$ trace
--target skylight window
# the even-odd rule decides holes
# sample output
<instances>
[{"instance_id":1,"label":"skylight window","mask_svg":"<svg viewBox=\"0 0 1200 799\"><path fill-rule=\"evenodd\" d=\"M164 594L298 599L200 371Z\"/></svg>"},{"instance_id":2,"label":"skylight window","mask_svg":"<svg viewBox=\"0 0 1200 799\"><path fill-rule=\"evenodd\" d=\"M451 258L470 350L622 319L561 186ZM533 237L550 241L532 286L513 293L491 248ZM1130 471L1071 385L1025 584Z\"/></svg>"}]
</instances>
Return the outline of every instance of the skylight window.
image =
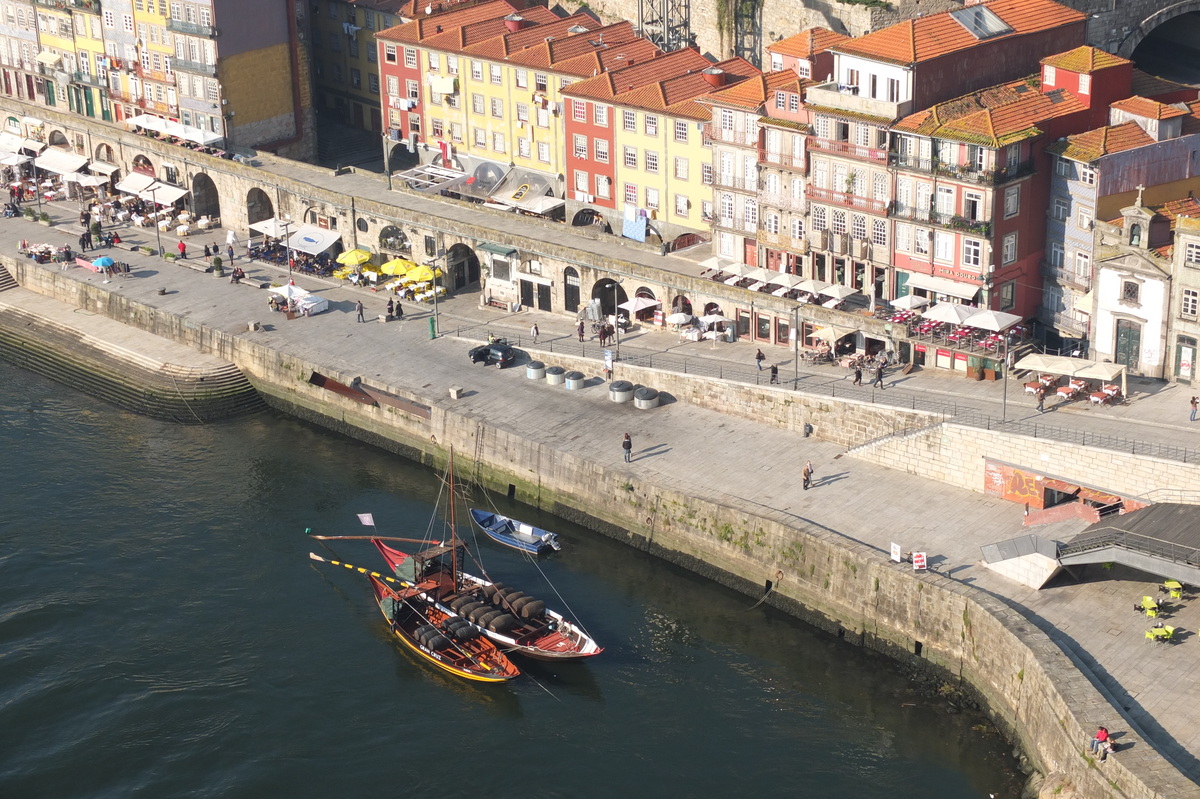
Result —
<instances>
[{"instance_id":1,"label":"skylight window","mask_svg":"<svg viewBox=\"0 0 1200 799\"><path fill-rule=\"evenodd\" d=\"M950 16L978 40L983 40L1012 33L1013 29L1002 20L992 11L985 6L978 5L967 7L950 12Z\"/></svg>"}]
</instances>

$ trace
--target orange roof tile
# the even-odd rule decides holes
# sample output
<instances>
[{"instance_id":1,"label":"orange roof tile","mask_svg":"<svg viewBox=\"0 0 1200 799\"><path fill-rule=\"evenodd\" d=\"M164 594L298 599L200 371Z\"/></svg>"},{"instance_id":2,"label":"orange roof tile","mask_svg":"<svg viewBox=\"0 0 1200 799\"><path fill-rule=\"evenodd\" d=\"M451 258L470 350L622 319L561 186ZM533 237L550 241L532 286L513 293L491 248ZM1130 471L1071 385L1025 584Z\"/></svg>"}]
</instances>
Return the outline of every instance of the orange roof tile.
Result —
<instances>
[{"instance_id":1,"label":"orange roof tile","mask_svg":"<svg viewBox=\"0 0 1200 799\"><path fill-rule=\"evenodd\" d=\"M911 65L979 45L981 41L969 32L951 16L953 10L905 21L833 46L833 51L898 64ZM987 38L988 42L1019 36L1085 20L1087 15L1049 0L994 0L981 5L991 11L1011 28L1013 32Z\"/></svg>"},{"instance_id":2,"label":"orange roof tile","mask_svg":"<svg viewBox=\"0 0 1200 799\"><path fill-rule=\"evenodd\" d=\"M1200 133L1200 99L1187 104L1190 111L1189 116L1183 118L1181 134L1188 135Z\"/></svg>"},{"instance_id":3,"label":"orange roof tile","mask_svg":"<svg viewBox=\"0 0 1200 799\"><path fill-rule=\"evenodd\" d=\"M1153 208L1155 212L1169 220L1171 228L1175 229L1177 221L1180 217L1200 217L1200 200L1190 197L1186 197L1166 202Z\"/></svg>"},{"instance_id":4,"label":"orange roof tile","mask_svg":"<svg viewBox=\"0 0 1200 799\"><path fill-rule=\"evenodd\" d=\"M634 65L655 60L662 55L661 50L649 40L638 38L622 44L618 47L597 50L557 62L553 66L554 71L586 79L613 70L618 70L628 65Z\"/></svg>"},{"instance_id":5,"label":"orange roof tile","mask_svg":"<svg viewBox=\"0 0 1200 799\"><path fill-rule=\"evenodd\" d=\"M1071 94L1062 90L1043 93L1036 88L1035 79L1029 78L980 90L915 113L896 122L894 130L996 148L1037 135L1042 132L1037 126L1038 122L1058 116L1083 110L1087 107Z\"/></svg>"},{"instance_id":6,"label":"orange roof tile","mask_svg":"<svg viewBox=\"0 0 1200 799\"><path fill-rule=\"evenodd\" d=\"M572 84L564 90L564 94L576 97L586 97L607 100L624 91L628 91L645 85L707 68L710 64L707 59L689 48L664 54L646 61L640 61L626 67L614 69Z\"/></svg>"},{"instance_id":7,"label":"orange roof tile","mask_svg":"<svg viewBox=\"0 0 1200 799\"><path fill-rule=\"evenodd\" d=\"M1046 148L1048 152L1073 160L1085 163L1089 163L1111 153L1120 152L1151 144L1155 141L1135 122L1130 121L1116 126L1107 126L1066 137L1066 141L1056 142Z\"/></svg>"},{"instance_id":8,"label":"orange roof tile","mask_svg":"<svg viewBox=\"0 0 1200 799\"><path fill-rule=\"evenodd\" d=\"M437 35L449 29L488 19L500 18L515 11L515 7L504 0L489 2L419 19L375 33L376 38L391 42L417 43L432 35Z\"/></svg>"},{"instance_id":9,"label":"orange roof tile","mask_svg":"<svg viewBox=\"0 0 1200 799\"><path fill-rule=\"evenodd\" d=\"M693 71L650 83L617 95L613 101L616 106L665 112L673 116L687 117L706 121L711 119L711 110L695 101L721 88L713 86L706 78L702 69ZM734 58L713 65L724 73L728 82L742 81L760 74L758 69L744 59Z\"/></svg>"},{"instance_id":10,"label":"orange roof tile","mask_svg":"<svg viewBox=\"0 0 1200 799\"><path fill-rule=\"evenodd\" d=\"M503 59L511 54L542 42L548 37L563 37L582 34L568 32L570 28L584 27L590 30L600 25L588 15L579 14L564 18L560 18L541 7L535 6L521 12L520 16L529 24L519 31L507 32L467 45L462 52L482 58Z\"/></svg>"},{"instance_id":11,"label":"orange roof tile","mask_svg":"<svg viewBox=\"0 0 1200 799\"><path fill-rule=\"evenodd\" d=\"M1172 105L1167 105L1139 96L1134 96L1115 102L1111 103L1110 107L1144 118L1160 120L1165 120L1187 115L1189 110L1178 108Z\"/></svg>"},{"instance_id":12,"label":"orange roof tile","mask_svg":"<svg viewBox=\"0 0 1200 799\"><path fill-rule=\"evenodd\" d=\"M811 27L799 33L781 40L770 45L766 48L768 52L799 58L807 59L851 38L823 27Z\"/></svg>"},{"instance_id":13,"label":"orange roof tile","mask_svg":"<svg viewBox=\"0 0 1200 799\"><path fill-rule=\"evenodd\" d=\"M780 71L756 75L731 87L718 90L702 100L705 104L720 106L729 106L752 110L760 110L768 98L773 96L775 90L795 83L797 75L789 69Z\"/></svg>"},{"instance_id":14,"label":"orange roof tile","mask_svg":"<svg viewBox=\"0 0 1200 799\"><path fill-rule=\"evenodd\" d=\"M1088 45L1084 45L1068 51L1050 56L1041 60L1040 64L1078 73L1088 73L1115 66L1133 63L1128 60Z\"/></svg>"},{"instance_id":15,"label":"orange roof tile","mask_svg":"<svg viewBox=\"0 0 1200 799\"><path fill-rule=\"evenodd\" d=\"M510 63L535 68L549 69L558 63L584 54L633 42L639 38L630 22L622 21L618 23L593 30L587 35L568 36L548 41L543 41L512 54L507 59Z\"/></svg>"}]
</instances>

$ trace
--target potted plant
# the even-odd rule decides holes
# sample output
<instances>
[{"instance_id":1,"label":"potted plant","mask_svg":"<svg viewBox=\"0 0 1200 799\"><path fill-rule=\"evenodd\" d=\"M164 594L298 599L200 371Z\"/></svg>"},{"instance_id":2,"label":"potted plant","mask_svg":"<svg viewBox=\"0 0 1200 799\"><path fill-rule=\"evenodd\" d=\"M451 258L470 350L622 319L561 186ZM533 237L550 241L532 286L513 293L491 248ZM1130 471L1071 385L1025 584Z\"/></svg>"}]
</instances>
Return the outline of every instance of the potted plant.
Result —
<instances>
[{"instance_id":1,"label":"potted plant","mask_svg":"<svg viewBox=\"0 0 1200 799\"><path fill-rule=\"evenodd\" d=\"M52 226L53 222L51 218L48 213L43 211L38 217L38 221L43 225L48 226Z\"/></svg>"},{"instance_id":2,"label":"potted plant","mask_svg":"<svg viewBox=\"0 0 1200 799\"><path fill-rule=\"evenodd\" d=\"M31 207L27 206L23 208L23 216L27 219L31 220L35 220L37 216L37 212Z\"/></svg>"},{"instance_id":3,"label":"potted plant","mask_svg":"<svg viewBox=\"0 0 1200 799\"><path fill-rule=\"evenodd\" d=\"M223 269L223 262L220 256L214 256L212 259L212 270L216 277L223 277L224 272Z\"/></svg>"},{"instance_id":4,"label":"potted plant","mask_svg":"<svg viewBox=\"0 0 1200 799\"><path fill-rule=\"evenodd\" d=\"M93 222L90 226L90 230L94 241L101 241L101 239L103 230L100 222Z\"/></svg>"}]
</instances>

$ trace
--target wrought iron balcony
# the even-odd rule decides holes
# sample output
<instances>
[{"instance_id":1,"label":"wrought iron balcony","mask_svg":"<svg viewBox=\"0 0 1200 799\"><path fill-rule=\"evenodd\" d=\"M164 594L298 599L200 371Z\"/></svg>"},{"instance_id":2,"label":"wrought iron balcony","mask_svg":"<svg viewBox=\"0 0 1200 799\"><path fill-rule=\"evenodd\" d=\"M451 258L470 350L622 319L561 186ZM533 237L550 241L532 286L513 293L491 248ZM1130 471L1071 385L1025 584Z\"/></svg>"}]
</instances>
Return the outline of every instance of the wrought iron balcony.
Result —
<instances>
[{"instance_id":1,"label":"wrought iron balcony","mask_svg":"<svg viewBox=\"0 0 1200 799\"><path fill-rule=\"evenodd\" d=\"M900 168L914 170L924 172L932 172L935 166L936 160L930 157L923 157L895 152L888 152L888 163L893 166Z\"/></svg>"},{"instance_id":2,"label":"wrought iron balcony","mask_svg":"<svg viewBox=\"0 0 1200 799\"><path fill-rule=\"evenodd\" d=\"M804 155L794 155L790 153L767 152L765 148L759 147L759 162L765 164L779 166L797 172L803 173L807 172L807 161Z\"/></svg>"},{"instance_id":3,"label":"wrought iron balcony","mask_svg":"<svg viewBox=\"0 0 1200 799\"><path fill-rule=\"evenodd\" d=\"M177 72L186 72L215 77L217 74L217 66L208 64L181 59L176 59L172 61L173 70Z\"/></svg>"},{"instance_id":4,"label":"wrought iron balcony","mask_svg":"<svg viewBox=\"0 0 1200 799\"><path fill-rule=\"evenodd\" d=\"M846 141L809 137L807 144L810 150L815 150L842 155L850 156L855 158L879 162L886 162L888 158L887 150L859 145Z\"/></svg>"},{"instance_id":5,"label":"wrought iron balcony","mask_svg":"<svg viewBox=\"0 0 1200 799\"><path fill-rule=\"evenodd\" d=\"M1043 306L1038 312L1038 319L1048 326L1076 334L1081 337L1088 335L1088 323L1065 313L1053 311Z\"/></svg>"},{"instance_id":6,"label":"wrought iron balcony","mask_svg":"<svg viewBox=\"0 0 1200 799\"><path fill-rule=\"evenodd\" d=\"M805 199L796 197L788 193L780 193L776 194L762 191L759 195L759 201L762 206L805 213L807 209L807 203Z\"/></svg>"},{"instance_id":7,"label":"wrought iron balcony","mask_svg":"<svg viewBox=\"0 0 1200 799\"><path fill-rule=\"evenodd\" d=\"M749 130L726 130L712 123L706 123L703 128L704 143L708 144L713 141L756 148L759 144L758 132Z\"/></svg>"},{"instance_id":8,"label":"wrought iron balcony","mask_svg":"<svg viewBox=\"0 0 1200 799\"><path fill-rule=\"evenodd\" d=\"M34 4L51 8L64 9L83 9L99 12L101 4L100 0L33 0Z\"/></svg>"},{"instance_id":9,"label":"wrought iron balcony","mask_svg":"<svg viewBox=\"0 0 1200 799\"><path fill-rule=\"evenodd\" d=\"M976 220L957 215L938 212L932 209L922 209L893 202L891 213L893 217L920 222L925 222L935 226L961 231L984 237L991 236L992 226L991 221Z\"/></svg>"},{"instance_id":10,"label":"wrought iron balcony","mask_svg":"<svg viewBox=\"0 0 1200 799\"><path fill-rule=\"evenodd\" d=\"M168 19L166 27L169 31L189 35L213 38L217 37L219 33L214 27L175 19Z\"/></svg>"},{"instance_id":11,"label":"wrought iron balcony","mask_svg":"<svg viewBox=\"0 0 1200 799\"><path fill-rule=\"evenodd\" d=\"M757 193L759 187L757 176L745 176L723 175L717 172L713 179L713 185L718 188L731 189L743 192Z\"/></svg>"},{"instance_id":12,"label":"wrought iron balcony","mask_svg":"<svg viewBox=\"0 0 1200 799\"><path fill-rule=\"evenodd\" d=\"M831 203L860 210L877 215L886 216L889 210L887 201L876 200L850 193L809 186L808 195L810 201Z\"/></svg>"},{"instance_id":13,"label":"wrought iron balcony","mask_svg":"<svg viewBox=\"0 0 1200 799\"><path fill-rule=\"evenodd\" d=\"M1063 286L1075 287L1088 292L1092 287L1092 277L1089 266L1086 274L1080 274L1074 269L1063 266L1057 266L1044 259L1041 263L1041 271L1044 276L1053 279Z\"/></svg>"},{"instance_id":14,"label":"wrought iron balcony","mask_svg":"<svg viewBox=\"0 0 1200 799\"><path fill-rule=\"evenodd\" d=\"M108 88L107 81L93 74L77 71L72 74L72 82L78 84L85 84L95 86L101 88Z\"/></svg>"}]
</instances>

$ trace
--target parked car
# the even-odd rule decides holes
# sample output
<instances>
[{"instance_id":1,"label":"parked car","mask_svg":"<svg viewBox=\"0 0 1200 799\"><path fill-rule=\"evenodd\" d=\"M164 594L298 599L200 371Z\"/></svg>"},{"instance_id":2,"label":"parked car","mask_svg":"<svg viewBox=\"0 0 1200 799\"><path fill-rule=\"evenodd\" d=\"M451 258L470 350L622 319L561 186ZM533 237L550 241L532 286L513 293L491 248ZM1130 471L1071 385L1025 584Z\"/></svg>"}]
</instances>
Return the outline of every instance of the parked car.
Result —
<instances>
[{"instance_id":1,"label":"parked car","mask_svg":"<svg viewBox=\"0 0 1200 799\"><path fill-rule=\"evenodd\" d=\"M514 348L502 342L496 342L475 347L469 351L469 357L473 363L483 363L487 365L497 365L499 369L512 364L516 361L517 352Z\"/></svg>"}]
</instances>

